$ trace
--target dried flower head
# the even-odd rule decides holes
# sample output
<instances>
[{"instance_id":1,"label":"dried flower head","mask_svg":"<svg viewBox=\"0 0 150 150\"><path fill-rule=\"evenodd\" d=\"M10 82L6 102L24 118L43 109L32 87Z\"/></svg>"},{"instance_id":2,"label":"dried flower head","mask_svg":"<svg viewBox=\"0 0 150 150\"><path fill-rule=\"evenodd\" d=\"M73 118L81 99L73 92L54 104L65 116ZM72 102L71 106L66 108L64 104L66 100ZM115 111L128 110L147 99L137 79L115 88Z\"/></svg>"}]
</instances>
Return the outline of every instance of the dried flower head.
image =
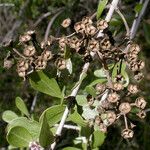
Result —
<instances>
[{"instance_id":1,"label":"dried flower head","mask_svg":"<svg viewBox=\"0 0 150 150\"><path fill-rule=\"evenodd\" d=\"M143 110L140 111L136 114L139 118L144 119L146 116L146 112Z\"/></svg>"},{"instance_id":2,"label":"dried flower head","mask_svg":"<svg viewBox=\"0 0 150 150\"><path fill-rule=\"evenodd\" d=\"M144 109L145 108L147 103L143 97L138 97L135 102L135 105L139 108Z\"/></svg>"},{"instance_id":3,"label":"dried flower head","mask_svg":"<svg viewBox=\"0 0 150 150\"><path fill-rule=\"evenodd\" d=\"M130 84L129 86L128 84L128 91L133 94L135 94L139 91L137 85Z\"/></svg>"},{"instance_id":4,"label":"dried flower head","mask_svg":"<svg viewBox=\"0 0 150 150\"><path fill-rule=\"evenodd\" d=\"M65 28L68 28L66 27L70 26L71 22L71 20L72 19L68 18L64 20L61 25Z\"/></svg>"},{"instance_id":5,"label":"dried flower head","mask_svg":"<svg viewBox=\"0 0 150 150\"><path fill-rule=\"evenodd\" d=\"M125 139L132 138L134 134L133 130L129 129L124 129L123 131L122 129L121 136Z\"/></svg>"},{"instance_id":6,"label":"dried flower head","mask_svg":"<svg viewBox=\"0 0 150 150\"><path fill-rule=\"evenodd\" d=\"M131 107L129 103L128 102L124 102L122 103L121 103L119 107L119 111L123 114L126 114L130 112L131 111Z\"/></svg>"},{"instance_id":7,"label":"dried flower head","mask_svg":"<svg viewBox=\"0 0 150 150\"><path fill-rule=\"evenodd\" d=\"M106 85L104 84L98 83L95 88L97 92L101 93L105 91L106 87Z\"/></svg>"},{"instance_id":8,"label":"dried flower head","mask_svg":"<svg viewBox=\"0 0 150 150\"><path fill-rule=\"evenodd\" d=\"M23 52L24 55L28 57L30 57L34 55L36 51L34 46L30 45L28 46L26 46Z\"/></svg>"},{"instance_id":9,"label":"dried flower head","mask_svg":"<svg viewBox=\"0 0 150 150\"><path fill-rule=\"evenodd\" d=\"M122 83L117 82L113 84L113 88L115 91L119 91L123 89L124 88L122 84Z\"/></svg>"},{"instance_id":10,"label":"dried flower head","mask_svg":"<svg viewBox=\"0 0 150 150\"><path fill-rule=\"evenodd\" d=\"M107 21L103 20L98 20L97 23L97 29L100 30L106 30L104 29L108 28L108 25Z\"/></svg>"},{"instance_id":11,"label":"dried flower head","mask_svg":"<svg viewBox=\"0 0 150 150\"><path fill-rule=\"evenodd\" d=\"M115 92L111 93L108 95L108 96L107 100L111 103L116 103L120 98L120 96Z\"/></svg>"}]
</instances>

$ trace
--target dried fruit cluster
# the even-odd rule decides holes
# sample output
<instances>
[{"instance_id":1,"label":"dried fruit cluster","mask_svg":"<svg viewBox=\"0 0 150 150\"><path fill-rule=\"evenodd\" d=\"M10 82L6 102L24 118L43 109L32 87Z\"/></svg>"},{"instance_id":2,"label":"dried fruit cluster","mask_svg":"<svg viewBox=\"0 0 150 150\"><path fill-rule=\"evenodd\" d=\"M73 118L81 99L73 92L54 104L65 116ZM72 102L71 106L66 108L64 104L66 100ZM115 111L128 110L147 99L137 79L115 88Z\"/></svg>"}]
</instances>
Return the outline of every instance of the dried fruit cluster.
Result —
<instances>
[{"instance_id":1,"label":"dried fruit cluster","mask_svg":"<svg viewBox=\"0 0 150 150\"><path fill-rule=\"evenodd\" d=\"M20 58L17 65L17 71L19 76L25 78L26 75L35 70L45 69L49 60L55 60L54 66L55 64L59 70L66 69L66 62L65 57L67 48L72 54L77 53L87 62L91 61L94 56L99 59L103 67L106 72L108 82L104 84L98 83L95 87L97 93L97 97L96 99L92 97L90 99L88 96L88 104L92 110L95 99L99 101L98 105L94 109L100 114L94 117L94 125L98 126L100 130L106 132L108 127L116 122L122 115L125 123L125 129L123 129L121 135L125 138L129 138L133 137L132 124L129 128L129 120L127 119L130 115L135 107L138 108L137 116L143 119L146 115L144 109L146 105L146 102L143 97L139 96L138 95L139 90L138 86L134 84L130 84L126 87L124 84L124 79L119 68L114 80L111 76L111 71L108 66L109 63L115 63L122 62L126 63L128 67L134 75L135 80L140 81L144 75L140 72L144 67L144 63L142 60L138 60L138 53L140 52L140 48L137 44L133 43L129 45L126 43L120 46L116 46L120 44L114 43L114 40L108 28L109 27L108 23L104 20L99 20L94 23L90 17L84 17L81 21L74 24L74 28L75 32L68 36L64 36L60 38L56 38L51 36L48 41L41 42L41 44L38 43L36 39L36 35L34 31L29 31L22 35L19 40L23 47L23 53ZM71 19L67 19L63 21L62 26L66 29L71 23ZM53 54L51 50L55 47L59 47L59 51L57 54ZM134 103L132 103L132 96L134 95L137 97ZM101 99L106 93L108 90L108 93L105 99ZM98 32L101 33L99 37L97 37Z\"/></svg>"}]
</instances>

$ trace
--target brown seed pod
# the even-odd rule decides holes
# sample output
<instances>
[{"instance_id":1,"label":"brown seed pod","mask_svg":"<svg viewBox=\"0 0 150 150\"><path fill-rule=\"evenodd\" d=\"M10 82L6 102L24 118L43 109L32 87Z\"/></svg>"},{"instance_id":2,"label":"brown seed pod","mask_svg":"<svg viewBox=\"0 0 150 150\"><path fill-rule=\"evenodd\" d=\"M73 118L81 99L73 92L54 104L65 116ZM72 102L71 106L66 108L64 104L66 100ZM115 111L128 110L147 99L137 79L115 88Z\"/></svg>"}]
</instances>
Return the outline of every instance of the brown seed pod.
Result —
<instances>
[{"instance_id":1,"label":"brown seed pod","mask_svg":"<svg viewBox=\"0 0 150 150\"><path fill-rule=\"evenodd\" d=\"M100 41L100 46L103 50L107 50L111 48L111 43L109 39L107 38L105 38Z\"/></svg>"},{"instance_id":2,"label":"brown seed pod","mask_svg":"<svg viewBox=\"0 0 150 150\"><path fill-rule=\"evenodd\" d=\"M78 52L78 50L79 50L82 43L81 39L80 41L76 36L74 36L70 39L69 43L70 47L74 49Z\"/></svg>"},{"instance_id":3,"label":"brown seed pod","mask_svg":"<svg viewBox=\"0 0 150 150\"><path fill-rule=\"evenodd\" d=\"M97 23L97 29L99 30L103 30L107 28L108 28L108 24L107 21L103 20L98 20Z\"/></svg>"},{"instance_id":4,"label":"brown seed pod","mask_svg":"<svg viewBox=\"0 0 150 150\"><path fill-rule=\"evenodd\" d=\"M93 21L88 17L84 17L82 20L82 24L86 25L84 26L91 25L92 25Z\"/></svg>"},{"instance_id":5,"label":"brown seed pod","mask_svg":"<svg viewBox=\"0 0 150 150\"><path fill-rule=\"evenodd\" d=\"M110 93L107 98L107 100L111 103L116 103L120 98L120 96L115 92L111 93Z\"/></svg>"},{"instance_id":6,"label":"brown seed pod","mask_svg":"<svg viewBox=\"0 0 150 150\"><path fill-rule=\"evenodd\" d=\"M94 35L95 34L97 30L94 26L90 25L87 25L85 29L85 33L88 35Z\"/></svg>"},{"instance_id":7,"label":"brown seed pod","mask_svg":"<svg viewBox=\"0 0 150 150\"><path fill-rule=\"evenodd\" d=\"M107 131L107 126L102 123L100 123L99 128L101 132L106 133Z\"/></svg>"},{"instance_id":8,"label":"brown seed pod","mask_svg":"<svg viewBox=\"0 0 150 150\"><path fill-rule=\"evenodd\" d=\"M28 46L26 46L23 52L24 55L28 57L30 57L34 55L36 51L34 46L30 45Z\"/></svg>"},{"instance_id":9,"label":"brown seed pod","mask_svg":"<svg viewBox=\"0 0 150 150\"><path fill-rule=\"evenodd\" d=\"M106 111L107 117L108 125L110 125L114 123L116 119L116 115L114 111L108 111L107 113Z\"/></svg>"},{"instance_id":10,"label":"brown seed pod","mask_svg":"<svg viewBox=\"0 0 150 150\"><path fill-rule=\"evenodd\" d=\"M35 60L35 68L36 70L40 70L45 69L47 65L47 61L43 60L41 56L37 56L39 57Z\"/></svg>"},{"instance_id":11,"label":"brown seed pod","mask_svg":"<svg viewBox=\"0 0 150 150\"><path fill-rule=\"evenodd\" d=\"M81 22L77 22L74 26L74 28L77 34L78 33L84 34L85 32L85 25Z\"/></svg>"},{"instance_id":12,"label":"brown seed pod","mask_svg":"<svg viewBox=\"0 0 150 150\"><path fill-rule=\"evenodd\" d=\"M124 129L123 131L122 129L121 136L125 139L132 138L134 134L133 130L129 129Z\"/></svg>"},{"instance_id":13,"label":"brown seed pod","mask_svg":"<svg viewBox=\"0 0 150 150\"><path fill-rule=\"evenodd\" d=\"M145 108L147 103L143 97L138 97L135 102L135 105L139 108L144 109Z\"/></svg>"},{"instance_id":14,"label":"brown seed pod","mask_svg":"<svg viewBox=\"0 0 150 150\"><path fill-rule=\"evenodd\" d=\"M99 42L93 38L89 41L87 49L90 51L94 51L94 52L99 50Z\"/></svg>"},{"instance_id":15,"label":"brown seed pod","mask_svg":"<svg viewBox=\"0 0 150 150\"><path fill-rule=\"evenodd\" d=\"M142 80L144 76L142 72L138 72L134 74L134 79L138 81Z\"/></svg>"},{"instance_id":16,"label":"brown seed pod","mask_svg":"<svg viewBox=\"0 0 150 150\"><path fill-rule=\"evenodd\" d=\"M140 60L136 63L138 63L138 69L141 70L145 67L145 62L141 60Z\"/></svg>"},{"instance_id":17,"label":"brown seed pod","mask_svg":"<svg viewBox=\"0 0 150 150\"><path fill-rule=\"evenodd\" d=\"M140 111L136 114L139 118L144 119L146 116L146 112L143 110Z\"/></svg>"},{"instance_id":18,"label":"brown seed pod","mask_svg":"<svg viewBox=\"0 0 150 150\"><path fill-rule=\"evenodd\" d=\"M138 54L140 52L140 48L138 44L131 44L129 50L131 53Z\"/></svg>"},{"instance_id":19,"label":"brown seed pod","mask_svg":"<svg viewBox=\"0 0 150 150\"><path fill-rule=\"evenodd\" d=\"M64 20L61 25L65 28L68 28L66 27L70 26L71 22L71 20L72 19L68 18Z\"/></svg>"},{"instance_id":20,"label":"brown seed pod","mask_svg":"<svg viewBox=\"0 0 150 150\"><path fill-rule=\"evenodd\" d=\"M68 41L69 40L65 37L61 37L59 41L59 46L61 50L65 50L63 49L65 48Z\"/></svg>"},{"instance_id":21,"label":"brown seed pod","mask_svg":"<svg viewBox=\"0 0 150 150\"><path fill-rule=\"evenodd\" d=\"M53 56L51 51L47 50L46 50L42 52L41 56L43 60L47 61L51 59L52 59Z\"/></svg>"},{"instance_id":22,"label":"brown seed pod","mask_svg":"<svg viewBox=\"0 0 150 150\"><path fill-rule=\"evenodd\" d=\"M28 34L24 34L26 35L21 35L19 38L19 42L24 43L25 43L31 40L31 36Z\"/></svg>"},{"instance_id":23,"label":"brown seed pod","mask_svg":"<svg viewBox=\"0 0 150 150\"><path fill-rule=\"evenodd\" d=\"M29 67L29 65L27 61L25 60L20 60L17 64L17 70L24 71L28 69Z\"/></svg>"},{"instance_id":24,"label":"brown seed pod","mask_svg":"<svg viewBox=\"0 0 150 150\"><path fill-rule=\"evenodd\" d=\"M129 68L130 69L135 72L136 71L138 71L139 67L137 62L132 61L128 64Z\"/></svg>"},{"instance_id":25,"label":"brown seed pod","mask_svg":"<svg viewBox=\"0 0 150 150\"><path fill-rule=\"evenodd\" d=\"M130 52L124 57L126 57L128 62L133 62L137 61L138 55L132 52Z\"/></svg>"},{"instance_id":26,"label":"brown seed pod","mask_svg":"<svg viewBox=\"0 0 150 150\"><path fill-rule=\"evenodd\" d=\"M124 102L122 103L121 103L119 107L119 111L123 114L126 114L130 112L131 111L131 107L129 103L128 102Z\"/></svg>"},{"instance_id":27,"label":"brown seed pod","mask_svg":"<svg viewBox=\"0 0 150 150\"><path fill-rule=\"evenodd\" d=\"M100 116L96 116L94 121L96 125L100 125L101 121L101 120Z\"/></svg>"},{"instance_id":28,"label":"brown seed pod","mask_svg":"<svg viewBox=\"0 0 150 150\"><path fill-rule=\"evenodd\" d=\"M117 91L123 90L124 87L123 87L122 83L116 82L117 83L113 83L113 88L116 92Z\"/></svg>"},{"instance_id":29,"label":"brown seed pod","mask_svg":"<svg viewBox=\"0 0 150 150\"><path fill-rule=\"evenodd\" d=\"M130 84L129 86L128 84L128 91L133 94L135 94L139 91L137 85Z\"/></svg>"},{"instance_id":30,"label":"brown seed pod","mask_svg":"<svg viewBox=\"0 0 150 150\"><path fill-rule=\"evenodd\" d=\"M106 87L106 85L104 84L98 83L95 88L97 92L102 93L105 91Z\"/></svg>"},{"instance_id":31,"label":"brown seed pod","mask_svg":"<svg viewBox=\"0 0 150 150\"><path fill-rule=\"evenodd\" d=\"M62 70L66 68L66 61L62 58L58 58L55 62L55 64L57 68L57 69Z\"/></svg>"}]
</instances>

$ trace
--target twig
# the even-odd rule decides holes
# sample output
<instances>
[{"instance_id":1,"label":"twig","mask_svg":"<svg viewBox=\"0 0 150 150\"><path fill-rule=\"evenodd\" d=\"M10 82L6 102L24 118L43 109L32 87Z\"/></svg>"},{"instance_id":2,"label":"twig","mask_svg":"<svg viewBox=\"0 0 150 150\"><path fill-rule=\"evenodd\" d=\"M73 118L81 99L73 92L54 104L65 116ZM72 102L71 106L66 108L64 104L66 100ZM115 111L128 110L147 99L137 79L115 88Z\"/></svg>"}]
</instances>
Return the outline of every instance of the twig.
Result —
<instances>
[{"instance_id":1,"label":"twig","mask_svg":"<svg viewBox=\"0 0 150 150\"><path fill-rule=\"evenodd\" d=\"M56 138L61 135L62 130L67 117L69 113L69 109L70 108L66 107L64 113L57 129L56 134ZM109 22L111 18L115 8L115 5L117 8L117 5L119 1L120 0L113 0L112 3L112 4L106 17L106 21L107 21ZM81 81L73 90L70 96L74 96L75 97L80 87L81 83ZM90 64L89 63L88 61L83 67L83 68L82 72L80 76L81 78L83 74L87 72L88 69ZM49 149L54 150L56 145L56 141L55 139L54 143L51 144L51 148ZM99 37L98 34L97 37Z\"/></svg>"},{"instance_id":2,"label":"twig","mask_svg":"<svg viewBox=\"0 0 150 150\"><path fill-rule=\"evenodd\" d=\"M123 115L125 123L125 128L128 129L127 118L125 114Z\"/></svg>"},{"instance_id":3,"label":"twig","mask_svg":"<svg viewBox=\"0 0 150 150\"><path fill-rule=\"evenodd\" d=\"M124 16L119 9L120 8L116 8L115 10L121 18L122 19L126 29L126 36L129 36L130 32L130 30L127 22Z\"/></svg>"},{"instance_id":4,"label":"twig","mask_svg":"<svg viewBox=\"0 0 150 150\"><path fill-rule=\"evenodd\" d=\"M63 10L62 9L56 13L51 19L47 27L44 38L45 40L46 41L47 41L51 27L56 18L61 14Z\"/></svg>"},{"instance_id":5,"label":"twig","mask_svg":"<svg viewBox=\"0 0 150 150\"><path fill-rule=\"evenodd\" d=\"M1 2L0 7L13 7L16 6L12 3L2 3Z\"/></svg>"},{"instance_id":6,"label":"twig","mask_svg":"<svg viewBox=\"0 0 150 150\"><path fill-rule=\"evenodd\" d=\"M53 14L54 14L64 8L59 8L57 9L53 12L54 11L50 12L49 12L42 14L34 24L33 27L35 27L45 18Z\"/></svg>"},{"instance_id":7,"label":"twig","mask_svg":"<svg viewBox=\"0 0 150 150\"><path fill-rule=\"evenodd\" d=\"M63 127L63 128L75 130L80 131L81 129L81 128L77 126L69 125L65 124ZM60 125L58 124L53 125L56 127L57 127Z\"/></svg>"},{"instance_id":8,"label":"twig","mask_svg":"<svg viewBox=\"0 0 150 150\"><path fill-rule=\"evenodd\" d=\"M134 21L131 28L130 35L130 40L132 40L134 38L138 28L141 20L145 12L149 2L149 0L145 0L144 4L143 5L142 9L139 14L136 14L135 17ZM143 1L140 1L141 4Z\"/></svg>"},{"instance_id":9,"label":"twig","mask_svg":"<svg viewBox=\"0 0 150 150\"><path fill-rule=\"evenodd\" d=\"M31 107L30 112L32 113L33 112L37 101L38 91L37 91L34 97Z\"/></svg>"},{"instance_id":10,"label":"twig","mask_svg":"<svg viewBox=\"0 0 150 150\"><path fill-rule=\"evenodd\" d=\"M14 48L13 47L13 51L17 54L24 59L26 59L26 57L24 56Z\"/></svg>"}]
</instances>

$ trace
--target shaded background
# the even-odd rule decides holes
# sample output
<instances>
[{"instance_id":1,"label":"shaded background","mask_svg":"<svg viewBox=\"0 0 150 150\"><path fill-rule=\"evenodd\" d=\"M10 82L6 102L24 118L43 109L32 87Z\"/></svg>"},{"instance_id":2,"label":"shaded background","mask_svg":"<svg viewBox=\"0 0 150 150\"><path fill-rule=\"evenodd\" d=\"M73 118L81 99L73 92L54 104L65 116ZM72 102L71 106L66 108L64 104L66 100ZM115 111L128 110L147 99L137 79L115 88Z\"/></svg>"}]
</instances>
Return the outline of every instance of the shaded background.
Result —
<instances>
[{"instance_id":1,"label":"shaded background","mask_svg":"<svg viewBox=\"0 0 150 150\"><path fill-rule=\"evenodd\" d=\"M28 108L30 109L33 100L36 95L38 100L34 112L36 117L38 118L42 111L56 102L50 98L43 94L37 92L32 89L27 81L23 82L17 75L15 66L8 70L3 68L3 61L8 51L7 49L2 48L2 45L8 43L10 39L17 41L20 34L27 30L32 29L36 30L39 40L43 40L49 25L54 18L52 25L50 28L49 35L51 34L57 37L61 35L71 33L72 29L73 28L65 29L60 25L64 19L69 17L72 21L72 25L86 15L91 15L96 11L98 4L99 0L0 0L0 148L6 148L8 144L5 138L6 132L5 133L6 124L1 119L1 115L3 111L8 109L12 110L17 111L15 107L15 97L18 96L22 97L27 104ZM150 150L150 113L147 113L146 119L142 121L136 121L135 136L132 140L124 140L121 138L119 129L111 127L109 130L107 137L104 143L101 148L102 150L135 149ZM140 57L146 62L146 66L144 70L143 70L145 77L140 84L141 93L144 95L148 103L147 107L150 107L150 51L150 4L140 25L135 39L138 42L142 48L142 52L140 53ZM135 14L135 6L140 1L136 0L124 0L119 4L119 8L125 17L130 27L131 27ZM124 33L125 29L123 24L119 16L115 13L111 23L111 29L112 33L117 32L115 39L119 42L124 38ZM63 82L69 86L73 85L73 81L69 81L67 77ZM79 66L79 65L77 64L74 66L77 71ZM103 17L107 13L107 9L103 12ZM91 80L90 74L89 72L89 78L86 80Z\"/></svg>"}]
</instances>

